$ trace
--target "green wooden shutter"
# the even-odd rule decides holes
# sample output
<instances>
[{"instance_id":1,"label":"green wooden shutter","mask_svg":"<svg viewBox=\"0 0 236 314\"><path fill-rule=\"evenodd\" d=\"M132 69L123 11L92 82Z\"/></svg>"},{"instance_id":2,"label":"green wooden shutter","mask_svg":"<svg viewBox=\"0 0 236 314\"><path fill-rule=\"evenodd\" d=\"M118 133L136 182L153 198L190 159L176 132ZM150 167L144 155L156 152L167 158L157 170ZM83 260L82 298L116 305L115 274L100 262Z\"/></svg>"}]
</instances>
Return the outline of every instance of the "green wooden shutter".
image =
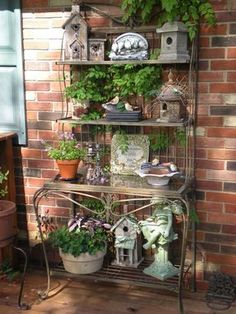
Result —
<instances>
[{"instance_id":1,"label":"green wooden shutter","mask_svg":"<svg viewBox=\"0 0 236 314\"><path fill-rule=\"evenodd\" d=\"M19 144L26 144L26 132L25 109L24 93L23 72L22 47L21 17L20 6L20 0L0 0L0 80L0 131L12 131L18 133L18 140Z\"/></svg>"}]
</instances>

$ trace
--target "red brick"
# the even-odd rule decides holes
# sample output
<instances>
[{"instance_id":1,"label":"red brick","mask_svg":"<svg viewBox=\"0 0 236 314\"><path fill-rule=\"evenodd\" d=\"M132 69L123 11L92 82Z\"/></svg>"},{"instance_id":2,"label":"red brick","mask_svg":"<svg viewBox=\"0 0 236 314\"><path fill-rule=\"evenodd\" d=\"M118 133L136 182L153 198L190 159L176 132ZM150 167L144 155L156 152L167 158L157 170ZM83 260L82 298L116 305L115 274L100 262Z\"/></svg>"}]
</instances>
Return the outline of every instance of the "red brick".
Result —
<instances>
[{"instance_id":1,"label":"red brick","mask_svg":"<svg viewBox=\"0 0 236 314\"><path fill-rule=\"evenodd\" d=\"M216 17L217 15L217 21L224 22L235 22L236 18L236 12L234 11L228 10L230 11L224 12L217 12Z\"/></svg>"},{"instance_id":2,"label":"red brick","mask_svg":"<svg viewBox=\"0 0 236 314\"><path fill-rule=\"evenodd\" d=\"M229 138L233 137L231 138L236 138L236 128L210 128L207 133L209 137L218 137Z\"/></svg>"},{"instance_id":3,"label":"red brick","mask_svg":"<svg viewBox=\"0 0 236 314\"><path fill-rule=\"evenodd\" d=\"M208 112L209 106L205 105L202 105L198 104L197 109L197 116L202 116L200 115L207 116L208 114Z\"/></svg>"},{"instance_id":4,"label":"red brick","mask_svg":"<svg viewBox=\"0 0 236 314\"><path fill-rule=\"evenodd\" d=\"M29 120L37 120L38 113L35 111L31 112L33 111L27 111L26 114L27 118L27 122Z\"/></svg>"},{"instance_id":5,"label":"red brick","mask_svg":"<svg viewBox=\"0 0 236 314\"><path fill-rule=\"evenodd\" d=\"M211 0L210 2L213 7L214 11L218 11L227 10L228 8L228 0Z\"/></svg>"},{"instance_id":6,"label":"red brick","mask_svg":"<svg viewBox=\"0 0 236 314\"><path fill-rule=\"evenodd\" d=\"M236 48L227 48L227 58L236 58Z\"/></svg>"},{"instance_id":7,"label":"red brick","mask_svg":"<svg viewBox=\"0 0 236 314\"><path fill-rule=\"evenodd\" d=\"M232 82L236 82L236 73L234 72L228 72L227 75L227 81Z\"/></svg>"},{"instance_id":8,"label":"red brick","mask_svg":"<svg viewBox=\"0 0 236 314\"><path fill-rule=\"evenodd\" d=\"M236 234L236 230L235 225L223 225L222 228L222 233L235 234Z\"/></svg>"},{"instance_id":9,"label":"red brick","mask_svg":"<svg viewBox=\"0 0 236 314\"><path fill-rule=\"evenodd\" d=\"M214 26L209 26L206 24L202 24L200 27L200 34L203 35L223 35L227 33L227 24L217 24Z\"/></svg>"},{"instance_id":10,"label":"red brick","mask_svg":"<svg viewBox=\"0 0 236 314\"><path fill-rule=\"evenodd\" d=\"M231 70L236 68L236 60L215 60L211 61L211 70Z\"/></svg>"},{"instance_id":11,"label":"red brick","mask_svg":"<svg viewBox=\"0 0 236 314\"><path fill-rule=\"evenodd\" d=\"M70 209L68 208L48 208L49 210L49 215L52 216L67 217L68 217L70 213Z\"/></svg>"},{"instance_id":12,"label":"red brick","mask_svg":"<svg viewBox=\"0 0 236 314\"><path fill-rule=\"evenodd\" d=\"M227 193L213 192L206 192L206 200L209 201L227 203L236 203L236 194ZM236 220L236 215L235 218Z\"/></svg>"},{"instance_id":13,"label":"red brick","mask_svg":"<svg viewBox=\"0 0 236 314\"><path fill-rule=\"evenodd\" d=\"M209 47L209 37L204 37L200 36L199 42L199 46L202 47Z\"/></svg>"},{"instance_id":14,"label":"red brick","mask_svg":"<svg viewBox=\"0 0 236 314\"><path fill-rule=\"evenodd\" d=\"M47 169L53 169L54 167L54 161L52 160L29 160L28 163L29 167L35 168L39 169L38 168L44 169L42 168Z\"/></svg>"},{"instance_id":15,"label":"red brick","mask_svg":"<svg viewBox=\"0 0 236 314\"><path fill-rule=\"evenodd\" d=\"M199 58L202 59L221 59L225 58L225 48L201 48L199 52Z\"/></svg>"},{"instance_id":16,"label":"red brick","mask_svg":"<svg viewBox=\"0 0 236 314\"><path fill-rule=\"evenodd\" d=\"M207 160L201 159L196 161L196 168L209 169L222 170L224 169L224 165L225 165L224 161Z\"/></svg>"},{"instance_id":17,"label":"red brick","mask_svg":"<svg viewBox=\"0 0 236 314\"><path fill-rule=\"evenodd\" d=\"M205 149L196 149L195 154L197 159L198 158L206 158L207 157L207 153Z\"/></svg>"},{"instance_id":18,"label":"red brick","mask_svg":"<svg viewBox=\"0 0 236 314\"><path fill-rule=\"evenodd\" d=\"M226 255L216 254L209 253L207 257L207 261L210 262L223 265L236 265L236 256L230 256Z\"/></svg>"},{"instance_id":19,"label":"red brick","mask_svg":"<svg viewBox=\"0 0 236 314\"><path fill-rule=\"evenodd\" d=\"M235 276L236 272L236 266L234 266L222 265L221 268L221 272L222 272L230 276Z\"/></svg>"},{"instance_id":20,"label":"red brick","mask_svg":"<svg viewBox=\"0 0 236 314\"><path fill-rule=\"evenodd\" d=\"M235 160L236 158L236 151L232 150L225 150L215 149L213 150L208 150L208 158L211 159L216 159L231 160Z\"/></svg>"},{"instance_id":21,"label":"red brick","mask_svg":"<svg viewBox=\"0 0 236 314\"><path fill-rule=\"evenodd\" d=\"M197 183L197 189L200 189L206 191L204 190L209 190L222 191L222 184L221 182L209 181L202 181L198 180Z\"/></svg>"},{"instance_id":22,"label":"red brick","mask_svg":"<svg viewBox=\"0 0 236 314\"><path fill-rule=\"evenodd\" d=\"M207 170L207 178L213 180L227 181L231 181L235 180L235 171L219 170Z\"/></svg>"},{"instance_id":23,"label":"red brick","mask_svg":"<svg viewBox=\"0 0 236 314\"><path fill-rule=\"evenodd\" d=\"M34 0L32 3L32 0L22 0L22 7L24 8L28 8L43 7L48 7L48 0Z\"/></svg>"},{"instance_id":24,"label":"red brick","mask_svg":"<svg viewBox=\"0 0 236 314\"><path fill-rule=\"evenodd\" d=\"M22 148L21 153L23 158L30 158L34 159L39 158L40 160L41 156L41 151L39 150L24 148Z\"/></svg>"},{"instance_id":25,"label":"red brick","mask_svg":"<svg viewBox=\"0 0 236 314\"><path fill-rule=\"evenodd\" d=\"M220 148L224 148L224 139L218 138L209 138L197 137L196 140L196 147L201 148L205 147L206 148L216 148L214 147Z\"/></svg>"},{"instance_id":26,"label":"red brick","mask_svg":"<svg viewBox=\"0 0 236 314\"><path fill-rule=\"evenodd\" d=\"M98 17L94 18L96 17L92 17L87 19L86 20L90 27L105 27L110 25L110 21L107 19L102 18Z\"/></svg>"},{"instance_id":27,"label":"red brick","mask_svg":"<svg viewBox=\"0 0 236 314\"><path fill-rule=\"evenodd\" d=\"M232 213L236 214L236 204L225 204L225 212L228 213ZM236 231L236 226L235 228L235 233Z\"/></svg>"},{"instance_id":28,"label":"red brick","mask_svg":"<svg viewBox=\"0 0 236 314\"><path fill-rule=\"evenodd\" d=\"M217 117L201 116L199 117L198 117L197 121L197 125L200 126L222 126L224 121L222 117Z\"/></svg>"},{"instance_id":29,"label":"red brick","mask_svg":"<svg viewBox=\"0 0 236 314\"><path fill-rule=\"evenodd\" d=\"M30 101L26 102L26 104L27 110L44 111L52 111L53 107L53 105L51 103L47 102L31 102Z\"/></svg>"},{"instance_id":30,"label":"red brick","mask_svg":"<svg viewBox=\"0 0 236 314\"><path fill-rule=\"evenodd\" d=\"M56 170L50 170L46 169L48 170L42 170L42 177L45 178L50 178L50 179L55 177L57 175L58 171Z\"/></svg>"},{"instance_id":31,"label":"red brick","mask_svg":"<svg viewBox=\"0 0 236 314\"><path fill-rule=\"evenodd\" d=\"M222 95L220 94L207 94L201 95L200 93L198 100L199 103L203 103L218 105L222 105L222 103L224 100Z\"/></svg>"},{"instance_id":32,"label":"red brick","mask_svg":"<svg viewBox=\"0 0 236 314\"><path fill-rule=\"evenodd\" d=\"M63 100L63 95L61 93L55 92L51 92L49 93L38 93L37 96L38 100L41 101L54 101L58 102Z\"/></svg>"},{"instance_id":33,"label":"red brick","mask_svg":"<svg viewBox=\"0 0 236 314\"><path fill-rule=\"evenodd\" d=\"M208 85L205 81L204 83L198 82L198 92L201 93L208 93L209 89L209 83Z\"/></svg>"},{"instance_id":34,"label":"red brick","mask_svg":"<svg viewBox=\"0 0 236 314\"><path fill-rule=\"evenodd\" d=\"M221 212L222 214L223 210L223 204L221 203L211 202L201 201L197 201L196 205L196 209L199 210L209 211L216 212Z\"/></svg>"},{"instance_id":35,"label":"red brick","mask_svg":"<svg viewBox=\"0 0 236 314\"><path fill-rule=\"evenodd\" d=\"M211 83L210 86L210 93L236 93L236 84L234 83Z\"/></svg>"},{"instance_id":36,"label":"red brick","mask_svg":"<svg viewBox=\"0 0 236 314\"><path fill-rule=\"evenodd\" d=\"M50 85L49 83L39 82L26 82L25 87L26 85L26 91L49 91L50 89Z\"/></svg>"},{"instance_id":37,"label":"red brick","mask_svg":"<svg viewBox=\"0 0 236 314\"><path fill-rule=\"evenodd\" d=\"M195 173L197 180L201 179L202 180L206 179L206 170L204 169L195 169Z\"/></svg>"},{"instance_id":38,"label":"red brick","mask_svg":"<svg viewBox=\"0 0 236 314\"><path fill-rule=\"evenodd\" d=\"M27 180L28 182L28 186L33 187L31 186L41 188L45 182L45 179L39 178L28 178Z\"/></svg>"}]
</instances>

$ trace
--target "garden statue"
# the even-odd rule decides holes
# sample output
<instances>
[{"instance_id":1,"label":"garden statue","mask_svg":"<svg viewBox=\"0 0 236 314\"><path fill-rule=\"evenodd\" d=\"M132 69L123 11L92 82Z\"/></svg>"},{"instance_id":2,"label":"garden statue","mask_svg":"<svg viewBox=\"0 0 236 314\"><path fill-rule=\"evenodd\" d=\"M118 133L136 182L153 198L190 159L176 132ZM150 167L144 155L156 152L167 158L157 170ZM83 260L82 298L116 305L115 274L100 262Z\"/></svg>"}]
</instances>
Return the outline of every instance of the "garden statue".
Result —
<instances>
[{"instance_id":1,"label":"garden statue","mask_svg":"<svg viewBox=\"0 0 236 314\"><path fill-rule=\"evenodd\" d=\"M174 231L172 226L173 214L179 215L183 213L182 208L179 202L175 201L171 202L166 200L154 199L153 203L156 207L153 213L153 215L145 220L138 222L144 237L147 241L143 246L146 250L151 248L155 250L155 258L153 263L148 267L144 269L144 273L150 275L159 279L164 280L168 278L176 275L179 273L179 269L173 266L171 262L168 259L168 249L169 243L178 238L178 235Z\"/></svg>"}]
</instances>

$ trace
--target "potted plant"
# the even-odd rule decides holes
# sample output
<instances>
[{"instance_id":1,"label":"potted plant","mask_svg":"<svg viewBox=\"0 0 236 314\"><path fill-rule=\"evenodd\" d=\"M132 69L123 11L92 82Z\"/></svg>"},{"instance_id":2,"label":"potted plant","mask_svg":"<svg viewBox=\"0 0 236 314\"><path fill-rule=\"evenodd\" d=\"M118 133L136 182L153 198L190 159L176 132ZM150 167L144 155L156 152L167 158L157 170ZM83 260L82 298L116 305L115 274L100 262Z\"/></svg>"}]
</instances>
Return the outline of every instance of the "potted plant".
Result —
<instances>
[{"instance_id":1,"label":"potted plant","mask_svg":"<svg viewBox=\"0 0 236 314\"><path fill-rule=\"evenodd\" d=\"M16 211L16 207L15 203L8 200L1 199L7 194L7 188L8 187L4 186L5 181L7 181L8 177L8 171L4 171L0 169L0 222L0 247L4 247L8 245L12 240L16 233L15 219L14 218Z\"/></svg>"},{"instance_id":2,"label":"potted plant","mask_svg":"<svg viewBox=\"0 0 236 314\"><path fill-rule=\"evenodd\" d=\"M86 274L98 271L102 266L104 257L106 253L108 235L108 231L111 227L110 224L104 222L104 221L87 216L76 215L76 216L70 219L67 226L62 226L49 234L49 239L53 246L59 248L59 253L62 259L65 270L71 273L80 274Z\"/></svg>"},{"instance_id":3,"label":"potted plant","mask_svg":"<svg viewBox=\"0 0 236 314\"><path fill-rule=\"evenodd\" d=\"M74 134L70 132L64 132L59 135L59 141L55 147L49 144L44 142L44 146L45 145L48 152L48 156L56 161L58 166L61 178L66 180L75 178L77 174L77 170L79 161L84 159L86 155L86 150L80 144L76 139Z\"/></svg>"}]
</instances>

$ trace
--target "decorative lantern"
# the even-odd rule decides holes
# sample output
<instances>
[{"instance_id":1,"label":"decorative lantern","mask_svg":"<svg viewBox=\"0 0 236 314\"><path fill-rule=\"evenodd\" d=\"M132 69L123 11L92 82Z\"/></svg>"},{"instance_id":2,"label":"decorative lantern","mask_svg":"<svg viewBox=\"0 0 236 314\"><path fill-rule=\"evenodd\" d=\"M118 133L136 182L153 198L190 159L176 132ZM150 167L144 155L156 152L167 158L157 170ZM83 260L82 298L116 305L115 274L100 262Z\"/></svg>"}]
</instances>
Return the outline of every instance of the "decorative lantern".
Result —
<instances>
[{"instance_id":1,"label":"decorative lantern","mask_svg":"<svg viewBox=\"0 0 236 314\"><path fill-rule=\"evenodd\" d=\"M89 41L89 60L92 61L103 61L105 58L105 43L106 39L90 38Z\"/></svg>"},{"instance_id":2,"label":"decorative lantern","mask_svg":"<svg viewBox=\"0 0 236 314\"><path fill-rule=\"evenodd\" d=\"M88 46L87 42L88 32L88 28L87 24L83 18L80 14L80 9L79 5L73 5L71 15L69 19L63 24L62 28L65 29L64 40L64 60L79 60L88 61Z\"/></svg>"},{"instance_id":3,"label":"decorative lantern","mask_svg":"<svg viewBox=\"0 0 236 314\"><path fill-rule=\"evenodd\" d=\"M116 265L129 267L133 267L137 268L142 261L143 260L142 255L142 244L140 232L138 228L136 220L132 219L128 217L123 217L112 227L111 231L115 231L115 238L116 258L113 264Z\"/></svg>"},{"instance_id":4,"label":"decorative lantern","mask_svg":"<svg viewBox=\"0 0 236 314\"><path fill-rule=\"evenodd\" d=\"M158 60L162 61L186 62L190 59L189 54L187 50L187 42L188 32L186 26L181 22L176 22L170 23L166 22L162 27L163 28L156 29L156 32L161 34L161 49L160 54Z\"/></svg>"},{"instance_id":5,"label":"decorative lantern","mask_svg":"<svg viewBox=\"0 0 236 314\"><path fill-rule=\"evenodd\" d=\"M163 122L179 122L183 120L185 118L186 114L186 104L187 106L186 96L182 90L181 86L175 84L173 80L173 75L171 69L168 75L168 81L161 89L160 93L157 97L158 102L159 100L160 108L160 118L156 121Z\"/></svg>"}]
</instances>

